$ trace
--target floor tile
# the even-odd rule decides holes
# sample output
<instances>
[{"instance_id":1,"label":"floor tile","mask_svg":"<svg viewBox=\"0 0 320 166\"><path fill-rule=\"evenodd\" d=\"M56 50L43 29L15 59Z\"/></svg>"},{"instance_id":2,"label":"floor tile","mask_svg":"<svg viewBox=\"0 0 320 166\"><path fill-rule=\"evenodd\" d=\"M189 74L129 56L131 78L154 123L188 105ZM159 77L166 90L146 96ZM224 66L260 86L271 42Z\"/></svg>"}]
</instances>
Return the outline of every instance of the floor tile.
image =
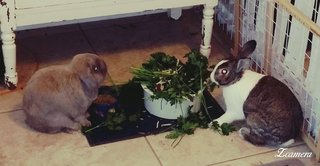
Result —
<instances>
[{"instance_id":1,"label":"floor tile","mask_svg":"<svg viewBox=\"0 0 320 166\"><path fill-rule=\"evenodd\" d=\"M36 36L42 36L46 37L47 36L51 36L57 34L72 32L77 31L79 27L77 24L71 24L69 25L57 26L31 29L19 31L16 32L16 39L19 40L26 38L28 38Z\"/></svg>"},{"instance_id":2,"label":"floor tile","mask_svg":"<svg viewBox=\"0 0 320 166\"><path fill-rule=\"evenodd\" d=\"M17 89L21 89L25 86L27 82L31 77L35 71L39 69L39 66L38 59L35 53L27 48L22 45L24 44L17 44L17 68L16 68L18 76L18 82Z\"/></svg>"},{"instance_id":3,"label":"floor tile","mask_svg":"<svg viewBox=\"0 0 320 166\"><path fill-rule=\"evenodd\" d=\"M167 18L163 17L166 13L162 12L164 14L151 14L139 16L127 17L120 18L114 19L109 19L98 21L84 23L80 23L81 27L85 30L89 29L104 28L111 27L122 28L126 28L122 25L131 24L133 23L131 23L134 19L134 22L143 25L143 23L148 22L154 20L159 20L168 19L168 16ZM137 25L133 25L131 26L135 26Z\"/></svg>"},{"instance_id":4,"label":"floor tile","mask_svg":"<svg viewBox=\"0 0 320 166\"><path fill-rule=\"evenodd\" d=\"M125 83L133 77L132 72L131 74L132 67L140 67L142 63L149 59L151 54L159 51L164 52L170 55L175 55L178 59L183 59L184 54L190 51L187 46L178 44L176 45L171 45L164 47L153 48L145 49L139 49L129 50L116 53L109 53L111 54L105 53L99 55L105 60L105 61L108 67L108 71L116 84L121 84ZM107 82L111 81L107 79Z\"/></svg>"},{"instance_id":5,"label":"floor tile","mask_svg":"<svg viewBox=\"0 0 320 166\"><path fill-rule=\"evenodd\" d=\"M0 95L0 116L2 112L7 112L15 110L22 109L22 91L20 90L16 90L16 91L5 94Z\"/></svg>"},{"instance_id":6,"label":"floor tile","mask_svg":"<svg viewBox=\"0 0 320 166\"><path fill-rule=\"evenodd\" d=\"M50 65L63 64L68 63L71 58L76 54L86 52L93 52L85 37L83 35L81 30L80 30L78 25L70 25L68 26L45 28L27 31L22 31L17 34L17 45L22 47L33 55L40 68ZM23 56L23 52L18 52L18 56Z\"/></svg>"},{"instance_id":7,"label":"floor tile","mask_svg":"<svg viewBox=\"0 0 320 166\"><path fill-rule=\"evenodd\" d=\"M310 158L290 158L282 157L284 158L278 157L274 157L278 154L277 150L265 153L258 154L244 158L232 159L232 161L223 162L223 163L212 164L211 166L258 166L266 164L271 164L267 166L281 166L279 165L274 165L274 163L273 162L282 160L291 159L295 159L300 160L303 165L304 163L304 166L319 166L320 164L316 162L314 157ZM303 145L299 145L294 147L289 148L284 152L311 152L309 148L304 144ZM302 166L300 165L291 165L294 166Z\"/></svg>"},{"instance_id":8,"label":"floor tile","mask_svg":"<svg viewBox=\"0 0 320 166\"><path fill-rule=\"evenodd\" d=\"M235 132L228 136L223 136L211 130L207 129L197 129L194 135L184 136L180 143L174 148L171 145L173 140L167 139L165 137L166 133L161 134L154 136L148 136L147 138L151 145L161 162L165 166L170 166L172 165L177 166L181 165L188 166L202 166L227 161L238 158L249 156L256 154L268 152L275 150L267 147L261 147L255 146L241 139L236 132Z\"/></svg>"},{"instance_id":9,"label":"floor tile","mask_svg":"<svg viewBox=\"0 0 320 166\"><path fill-rule=\"evenodd\" d=\"M170 20L165 13L163 13L156 16L163 18L161 19L152 19L151 17L149 21L140 21L139 18L146 18L142 16L132 18L126 23L120 24L116 27L92 28L84 29L84 32L93 46L97 53L101 54L106 53L113 53L121 51L126 51L136 49L147 49L151 47L159 47L172 44L179 43L183 43L188 44L189 48L199 48L200 41L201 37L201 22L190 24L184 27L182 22L187 23L191 22L187 19L189 15L192 16L191 14L186 13L186 16L177 21ZM191 45L195 42L197 42L197 46ZM191 39L190 41L186 41L185 39ZM197 38L197 40L193 39Z\"/></svg>"},{"instance_id":10,"label":"floor tile","mask_svg":"<svg viewBox=\"0 0 320 166\"><path fill-rule=\"evenodd\" d=\"M0 134L0 165L6 166L18 166L27 165L25 166L44 165L52 166L61 165L94 165L98 166L111 165L135 165L139 166L144 165L159 165L159 162L146 142L144 137L93 147L89 147L85 137L79 133L68 134L64 133L50 135L36 132L27 127L24 122L25 117L23 111L18 111L9 113L0 114L1 127Z\"/></svg>"},{"instance_id":11,"label":"floor tile","mask_svg":"<svg viewBox=\"0 0 320 166\"><path fill-rule=\"evenodd\" d=\"M17 44L16 46L17 56L16 58L17 62L16 71L18 75L18 82L17 89L19 89L24 86L34 72L38 69L38 65L37 58L32 51L29 50L22 45L24 44ZM1 79L0 88L0 95L4 93L2 92L7 92L3 84Z\"/></svg>"}]
</instances>

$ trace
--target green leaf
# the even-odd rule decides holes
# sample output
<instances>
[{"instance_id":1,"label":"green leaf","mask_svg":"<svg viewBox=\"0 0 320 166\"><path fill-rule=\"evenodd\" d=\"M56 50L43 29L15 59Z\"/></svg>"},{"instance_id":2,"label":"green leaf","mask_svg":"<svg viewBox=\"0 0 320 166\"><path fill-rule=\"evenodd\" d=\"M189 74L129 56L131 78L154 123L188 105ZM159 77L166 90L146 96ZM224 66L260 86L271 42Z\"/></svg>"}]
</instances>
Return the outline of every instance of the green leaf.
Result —
<instances>
[{"instance_id":1,"label":"green leaf","mask_svg":"<svg viewBox=\"0 0 320 166\"><path fill-rule=\"evenodd\" d=\"M219 130L220 128L220 126L218 122L217 121L213 121L212 123L212 127L211 128L215 130Z\"/></svg>"},{"instance_id":2,"label":"green leaf","mask_svg":"<svg viewBox=\"0 0 320 166\"><path fill-rule=\"evenodd\" d=\"M228 134L232 132L237 130L236 129L233 125L227 123L223 123L221 126L221 130L223 135L230 135Z\"/></svg>"},{"instance_id":3,"label":"green leaf","mask_svg":"<svg viewBox=\"0 0 320 166\"><path fill-rule=\"evenodd\" d=\"M224 123L220 126L217 121L213 121L212 124L211 129L212 129L219 132L222 135L226 135L226 136L230 134L231 132L236 131L236 129L232 124Z\"/></svg>"},{"instance_id":4,"label":"green leaf","mask_svg":"<svg viewBox=\"0 0 320 166\"><path fill-rule=\"evenodd\" d=\"M132 72L134 76L133 80L137 81L136 82L145 84L154 94L153 98L156 99L162 98L171 103L172 104L176 104L180 102L184 98L195 94L206 86L206 82L209 77L210 72L208 70L208 59L204 56L198 51L194 50L186 54L187 62L183 64L180 60L179 60L173 56L168 55L162 52L157 52L152 54L149 60L142 64L141 68L132 68ZM163 89L160 93L158 88L156 88L156 84L161 80L164 86L164 91Z\"/></svg>"},{"instance_id":5,"label":"green leaf","mask_svg":"<svg viewBox=\"0 0 320 166\"><path fill-rule=\"evenodd\" d=\"M170 133L166 135L165 138L170 139L176 139L183 135L184 134L176 130L173 130L169 132Z\"/></svg>"}]
</instances>

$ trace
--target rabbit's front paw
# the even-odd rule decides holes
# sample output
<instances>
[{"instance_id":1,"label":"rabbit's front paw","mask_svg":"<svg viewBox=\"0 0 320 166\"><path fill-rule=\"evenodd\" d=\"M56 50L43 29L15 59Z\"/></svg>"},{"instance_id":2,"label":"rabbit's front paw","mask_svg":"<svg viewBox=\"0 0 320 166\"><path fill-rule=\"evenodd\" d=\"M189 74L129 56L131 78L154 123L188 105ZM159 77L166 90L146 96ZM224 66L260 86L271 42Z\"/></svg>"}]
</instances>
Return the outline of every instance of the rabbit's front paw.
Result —
<instances>
[{"instance_id":1,"label":"rabbit's front paw","mask_svg":"<svg viewBox=\"0 0 320 166\"><path fill-rule=\"evenodd\" d=\"M239 136L243 139L245 139L246 136L250 134L250 129L246 127L241 127L243 128L240 128L238 132Z\"/></svg>"},{"instance_id":2,"label":"rabbit's front paw","mask_svg":"<svg viewBox=\"0 0 320 166\"><path fill-rule=\"evenodd\" d=\"M91 116L90 115L87 111L85 114L86 119L87 118Z\"/></svg>"},{"instance_id":3,"label":"rabbit's front paw","mask_svg":"<svg viewBox=\"0 0 320 166\"><path fill-rule=\"evenodd\" d=\"M79 116L74 120L77 121L79 124L80 122L80 125L84 127L88 127L91 126L91 122L88 120L87 120L85 116Z\"/></svg>"},{"instance_id":4,"label":"rabbit's front paw","mask_svg":"<svg viewBox=\"0 0 320 166\"><path fill-rule=\"evenodd\" d=\"M63 132L71 134L72 133L81 129L81 125L79 123L75 122L66 127L61 129Z\"/></svg>"},{"instance_id":5,"label":"rabbit's front paw","mask_svg":"<svg viewBox=\"0 0 320 166\"><path fill-rule=\"evenodd\" d=\"M210 129L213 125L213 121L211 121L208 125L208 126Z\"/></svg>"},{"instance_id":6,"label":"rabbit's front paw","mask_svg":"<svg viewBox=\"0 0 320 166\"><path fill-rule=\"evenodd\" d=\"M91 122L88 120L86 119L82 122L80 122L82 126L87 127L91 126Z\"/></svg>"}]
</instances>

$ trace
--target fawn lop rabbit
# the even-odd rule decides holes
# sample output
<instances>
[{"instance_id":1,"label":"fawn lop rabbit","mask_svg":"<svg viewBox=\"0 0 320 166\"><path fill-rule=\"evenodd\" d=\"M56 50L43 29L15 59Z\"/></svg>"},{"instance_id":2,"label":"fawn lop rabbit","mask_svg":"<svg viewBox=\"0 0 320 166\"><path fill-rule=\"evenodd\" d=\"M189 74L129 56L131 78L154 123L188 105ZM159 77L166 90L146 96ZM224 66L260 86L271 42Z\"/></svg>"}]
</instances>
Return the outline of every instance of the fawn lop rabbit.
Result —
<instances>
[{"instance_id":1,"label":"fawn lop rabbit","mask_svg":"<svg viewBox=\"0 0 320 166\"><path fill-rule=\"evenodd\" d=\"M98 94L98 88L100 87L106 76L107 68L105 62L98 55L87 53L75 55L70 63L66 65L59 65L47 67L39 70L32 76L25 87L23 99L23 105L26 116L26 122L29 126L38 131L48 133L56 133L61 131L68 132L78 130L83 126L89 126L92 124L86 119L88 116L87 109Z\"/></svg>"},{"instance_id":2,"label":"fawn lop rabbit","mask_svg":"<svg viewBox=\"0 0 320 166\"><path fill-rule=\"evenodd\" d=\"M228 59L220 61L215 67L210 76L211 80L221 87L226 106L226 110L225 114L215 120L220 124L225 123L230 123L236 120L246 120L246 124L239 130L239 135L246 140L256 145L279 146L287 146L294 142L294 138L299 134L302 122L302 113L300 105L296 97L286 85L273 77L261 74L248 70L250 63L249 55L256 49L256 41L252 40L246 43L240 51L237 57L232 57Z\"/></svg>"}]
</instances>

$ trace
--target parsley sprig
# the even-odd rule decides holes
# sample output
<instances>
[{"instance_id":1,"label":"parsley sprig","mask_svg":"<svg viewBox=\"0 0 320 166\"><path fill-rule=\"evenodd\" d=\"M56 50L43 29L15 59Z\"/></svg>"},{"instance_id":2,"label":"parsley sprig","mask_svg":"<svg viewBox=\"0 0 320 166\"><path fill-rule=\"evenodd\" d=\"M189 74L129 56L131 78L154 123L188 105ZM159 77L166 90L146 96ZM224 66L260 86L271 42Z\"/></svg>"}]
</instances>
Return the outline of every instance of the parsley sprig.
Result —
<instances>
[{"instance_id":1,"label":"parsley sprig","mask_svg":"<svg viewBox=\"0 0 320 166\"><path fill-rule=\"evenodd\" d=\"M236 131L236 130L235 126L231 125L233 124L223 123L220 125L217 121L213 121L212 123L211 130L212 128L215 132L216 131L222 135L229 135L231 132Z\"/></svg>"},{"instance_id":2,"label":"parsley sprig","mask_svg":"<svg viewBox=\"0 0 320 166\"><path fill-rule=\"evenodd\" d=\"M141 68L132 68L132 72L134 76L133 80L144 85L153 92L152 98L157 99L162 98L171 103L172 105L180 103L187 98L191 100L200 92L204 90L207 85L207 79L209 78L210 72L208 69L208 62L207 58L197 51L192 51L187 53L184 58L187 58L187 62L183 63L175 57L166 54L162 52L151 54L151 58L146 62L142 64Z\"/></svg>"}]
</instances>

